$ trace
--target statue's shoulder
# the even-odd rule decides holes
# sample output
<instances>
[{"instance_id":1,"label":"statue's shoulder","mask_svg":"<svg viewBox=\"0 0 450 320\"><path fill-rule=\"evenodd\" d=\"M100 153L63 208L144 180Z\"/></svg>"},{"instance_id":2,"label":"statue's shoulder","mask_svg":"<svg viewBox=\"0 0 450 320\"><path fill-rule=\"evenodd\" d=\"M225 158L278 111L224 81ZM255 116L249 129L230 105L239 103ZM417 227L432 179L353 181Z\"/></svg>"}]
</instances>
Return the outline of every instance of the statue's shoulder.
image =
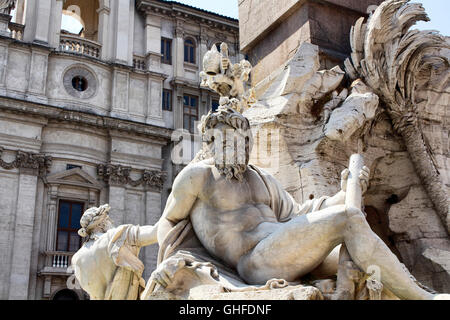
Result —
<instances>
[{"instance_id":1,"label":"statue's shoulder","mask_svg":"<svg viewBox=\"0 0 450 320\"><path fill-rule=\"evenodd\" d=\"M266 178L266 179L275 180L275 178L272 174L265 170L259 167L252 164L249 164L248 167L249 168L260 176Z\"/></svg>"},{"instance_id":2,"label":"statue's shoulder","mask_svg":"<svg viewBox=\"0 0 450 320\"><path fill-rule=\"evenodd\" d=\"M206 159L198 162L192 162L185 167L181 171L177 176L176 179L189 179L200 180L204 178L211 173L212 168L214 167L214 163L210 159Z\"/></svg>"}]
</instances>

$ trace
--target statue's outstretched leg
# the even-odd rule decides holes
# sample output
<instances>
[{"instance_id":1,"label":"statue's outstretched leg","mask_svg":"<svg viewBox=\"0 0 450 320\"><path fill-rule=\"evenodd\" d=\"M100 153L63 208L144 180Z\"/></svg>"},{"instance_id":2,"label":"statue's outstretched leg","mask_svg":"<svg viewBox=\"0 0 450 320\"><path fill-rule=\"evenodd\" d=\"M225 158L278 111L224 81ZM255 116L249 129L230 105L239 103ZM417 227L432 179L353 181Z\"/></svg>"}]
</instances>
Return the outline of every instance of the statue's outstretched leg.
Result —
<instances>
[{"instance_id":1,"label":"statue's outstretched leg","mask_svg":"<svg viewBox=\"0 0 450 320\"><path fill-rule=\"evenodd\" d=\"M434 295L420 288L411 277L397 258L384 243L371 229L367 222L363 213L359 209L342 206L336 206L294 218L286 223L280 224L279 229L264 239L252 250L246 255L242 257L238 264L238 271L242 278L253 284L259 284L273 278L282 278L288 281L293 281L310 272L322 262L335 246L344 242L354 262L364 271L372 270L379 268L382 283L401 299L432 299Z\"/></svg>"},{"instance_id":2,"label":"statue's outstretched leg","mask_svg":"<svg viewBox=\"0 0 450 320\"><path fill-rule=\"evenodd\" d=\"M419 287L410 274L382 240L372 231L362 211L356 208L347 208L348 221L345 228L344 235L345 243L353 261L364 271L371 270L380 270L380 279L383 284L397 296L402 299L418 300L429 299L433 299L434 295Z\"/></svg>"}]
</instances>

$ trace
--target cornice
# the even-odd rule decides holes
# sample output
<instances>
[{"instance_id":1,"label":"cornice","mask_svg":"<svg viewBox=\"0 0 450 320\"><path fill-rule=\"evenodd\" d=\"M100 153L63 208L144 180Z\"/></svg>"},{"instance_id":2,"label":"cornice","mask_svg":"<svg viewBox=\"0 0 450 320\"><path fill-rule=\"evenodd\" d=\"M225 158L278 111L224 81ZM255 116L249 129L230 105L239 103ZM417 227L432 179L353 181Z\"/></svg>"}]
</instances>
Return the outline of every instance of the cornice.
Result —
<instances>
[{"instance_id":1,"label":"cornice","mask_svg":"<svg viewBox=\"0 0 450 320\"><path fill-rule=\"evenodd\" d=\"M18 114L23 114L31 116L38 116L53 120L66 122L85 125L90 127L99 128L107 130L115 130L147 136L164 143L170 141L171 134L173 130L166 128L148 124L139 123L112 117L93 114L80 111L71 110L70 108L53 106L35 103L15 98L0 96L0 110Z\"/></svg>"},{"instance_id":2,"label":"cornice","mask_svg":"<svg viewBox=\"0 0 450 320\"><path fill-rule=\"evenodd\" d=\"M215 28L234 33L239 33L239 24L238 20L219 15L214 13L181 4L172 2L165 3L161 1L149 0L136 0L136 8L146 14L155 14L161 16L167 16L173 18L179 18L188 19L197 23L207 25L210 27Z\"/></svg>"}]
</instances>

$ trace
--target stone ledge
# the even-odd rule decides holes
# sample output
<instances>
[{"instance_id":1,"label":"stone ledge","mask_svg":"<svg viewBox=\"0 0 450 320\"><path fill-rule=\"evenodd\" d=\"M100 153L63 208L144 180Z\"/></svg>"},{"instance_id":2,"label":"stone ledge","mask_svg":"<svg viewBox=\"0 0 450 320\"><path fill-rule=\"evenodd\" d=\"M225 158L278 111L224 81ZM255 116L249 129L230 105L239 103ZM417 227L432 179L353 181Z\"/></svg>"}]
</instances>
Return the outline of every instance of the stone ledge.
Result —
<instances>
[{"instance_id":1,"label":"stone ledge","mask_svg":"<svg viewBox=\"0 0 450 320\"><path fill-rule=\"evenodd\" d=\"M111 129L150 136L153 138L162 142L167 142L170 138L173 130L148 124L135 123L128 120L124 120L107 116L102 116L79 111L75 111L70 109L30 102L15 98L1 96L0 99L0 110L7 111L18 114L26 114L32 116L41 116L53 120L64 121L81 124L97 128L107 129Z\"/></svg>"}]
</instances>

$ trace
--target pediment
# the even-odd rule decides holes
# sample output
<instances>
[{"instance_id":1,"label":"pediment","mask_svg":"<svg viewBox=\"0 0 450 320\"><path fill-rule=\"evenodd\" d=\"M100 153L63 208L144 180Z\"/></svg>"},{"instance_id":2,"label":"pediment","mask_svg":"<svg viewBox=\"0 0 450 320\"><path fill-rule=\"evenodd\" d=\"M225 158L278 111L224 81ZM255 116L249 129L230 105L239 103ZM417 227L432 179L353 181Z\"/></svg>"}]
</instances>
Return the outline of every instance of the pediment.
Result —
<instances>
[{"instance_id":1,"label":"pediment","mask_svg":"<svg viewBox=\"0 0 450 320\"><path fill-rule=\"evenodd\" d=\"M74 175L67 176L63 178L63 180L70 181L75 181L85 183L90 183L90 181L81 176L77 174L72 174Z\"/></svg>"},{"instance_id":2,"label":"pediment","mask_svg":"<svg viewBox=\"0 0 450 320\"><path fill-rule=\"evenodd\" d=\"M47 182L51 184L60 184L71 185L89 188L97 189L101 189L102 186L96 179L80 168L72 168L74 169L67 170L59 173L53 174L47 177Z\"/></svg>"}]
</instances>

